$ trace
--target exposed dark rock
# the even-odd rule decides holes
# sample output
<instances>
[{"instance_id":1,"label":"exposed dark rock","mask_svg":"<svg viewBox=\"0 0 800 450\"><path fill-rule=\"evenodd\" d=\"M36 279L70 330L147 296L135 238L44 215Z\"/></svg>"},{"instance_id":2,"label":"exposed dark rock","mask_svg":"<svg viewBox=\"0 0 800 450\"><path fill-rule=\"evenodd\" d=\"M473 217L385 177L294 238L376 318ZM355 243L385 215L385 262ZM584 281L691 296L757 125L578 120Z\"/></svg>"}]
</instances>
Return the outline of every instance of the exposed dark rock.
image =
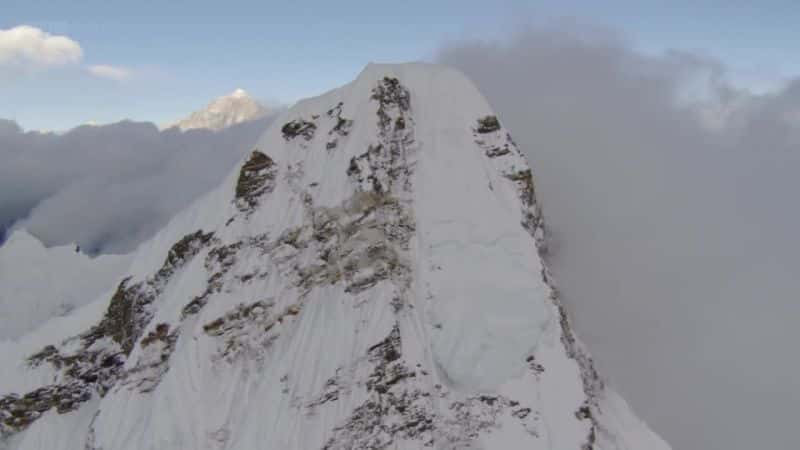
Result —
<instances>
[{"instance_id":1,"label":"exposed dark rock","mask_svg":"<svg viewBox=\"0 0 800 450\"><path fill-rule=\"evenodd\" d=\"M263 301L259 301L247 305L241 304L232 311L226 314L226 315L204 325L203 328L206 333L212 336L220 336L230 329L242 325L242 322L251 321L261 319L266 315L273 304Z\"/></svg>"},{"instance_id":2,"label":"exposed dark rock","mask_svg":"<svg viewBox=\"0 0 800 450\"><path fill-rule=\"evenodd\" d=\"M336 377L328 378L323 388L323 393L307 404L307 408L311 409L327 403L336 401L339 399L340 391L340 382L338 376Z\"/></svg>"},{"instance_id":3,"label":"exposed dark rock","mask_svg":"<svg viewBox=\"0 0 800 450\"><path fill-rule=\"evenodd\" d=\"M597 426L593 425L590 429L589 433L587 437L587 441L582 445L581 450L593 450L596 442L596 432Z\"/></svg>"},{"instance_id":4,"label":"exposed dark rock","mask_svg":"<svg viewBox=\"0 0 800 450\"><path fill-rule=\"evenodd\" d=\"M122 384L133 387L144 393L151 392L156 388L167 371L170 357L174 351L178 336L178 329L171 331L169 325L165 323L159 323L156 328L145 336L141 341L142 352L134 367L127 371L122 378Z\"/></svg>"},{"instance_id":5,"label":"exposed dark rock","mask_svg":"<svg viewBox=\"0 0 800 450\"><path fill-rule=\"evenodd\" d=\"M25 429L45 412L54 408L60 415L75 410L83 403L87 401L92 397L92 392L85 384L77 381L66 384L44 386L20 397L14 393L0 398L0 438Z\"/></svg>"},{"instance_id":6,"label":"exposed dark rock","mask_svg":"<svg viewBox=\"0 0 800 450\"><path fill-rule=\"evenodd\" d=\"M108 349L94 350L83 349L72 355L62 355L55 346L49 345L28 359L29 364L36 366L47 362L61 372L58 383L42 387L22 395L10 394L0 398L0 438L22 431L45 412L54 408L60 415L77 409L82 403L87 401L96 393L103 397L119 378L125 359L124 355Z\"/></svg>"},{"instance_id":7,"label":"exposed dark rock","mask_svg":"<svg viewBox=\"0 0 800 450\"><path fill-rule=\"evenodd\" d=\"M145 282L128 285L130 278L125 278L118 286L109 304L107 311L100 323L83 336L88 345L103 337L109 337L119 344L125 354L129 354L139 336L139 334L151 317L151 312L147 310L147 306L153 301L156 296L155 287Z\"/></svg>"},{"instance_id":8,"label":"exposed dark rock","mask_svg":"<svg viewBox=\"0 0 800 450\"><path fill-rule=\"evenodd\" d=\"M529 169L519 171L505 174L505 177L516 183L518 189L520 201L522 202L522 225L534 239L539 255L544 258L547 253L547 243L545 237L543 217L537 201L532 171Z\"/></svg>"},{"instance_id":9,"label":"exposed dark rock","mask_svg":"<svg viewBox=\"0 0 800 450\"><path fill-rule=\"evenodd\" d=\"M235 200L239 209L244 211L251 210L258 205L259 198L263 195L270 192L274 189L277 167L272 159L267 155L255 149L246 163L242 166L236 187Z\"/></svg>"},{"instance_id":10,"label":"exposed dark rock","mask_svg":"<svg viewBox=\"0 0 800 450\"><path fill-rule=\"evenodd\" d=\"M300 119L296 119L284 124L281 130L284 138L288 141L296 138L299 136L303 138L307 141L311 140L313 137L317 127L314 123Z\"/></svg>"},{"instance_id":11,"label":"exposed dark rock","mask_svg":"<svg viewBox=\"0 0 800 450\"><path fill-rule=\"evenodd\" d=\"M409 160L409 153L413 139L413 121L409 114L411 108L409 91L394 78L387 77L382 79L374 89L371 99L378 102L378 130L379 142L369 145L366 152L351 159L346 173L362 190L380 193L393 193L397 186L406 191L410 191L410 177L413 165Z\"/></svg>"},{"instance_id":12,"label":"exposed dark rock","mask_svg":"<svg viewBox=\"0 0 800 450\"><path fill-rule=\"evenodd\" d=\"M529 169L511 173L504 175L509 179L517 183L520 189L520 198L525 206L530 206L535 204L536 202L532 171Z\"/></svg>"},{"instance_id":13,"label":"exposed dark rock","mask_svg":"<svg viewBox=\"0 0 800 450\"><path fill-rule=\"evenodd\" d=\"M526 358L526 362L527 362L530 369L537 375L543 373L545 370L544 366L543 366L536 361L534 356L532 355L531 355Z\"/></svg>"},{"instance_id":14,"label":"exposed dark rock","mask_svg":"<svg viewBox=\"0 0 800 450\"><path fill-rule=\"evenodd\" d=\"M594 399L598 393L603 390L604 384L596 370L593 362L586 352L582 349L577 341L571 328L566 309L557 298L556 299L562 333L561 334L561 340L569 357L576 360L580 369L584 391L589 399Z\"/></svg>"},{"instance_id":15,"label":"exposed dark rock","mask_svg":"<svg viewBox=\"0 0 800 450\"><path fill-rule=\"evenodd\" d=\"M197 313L205 306L208 300L209 296L220 291L223 285L222 280L224 273L222 272L216 272L209 277L207 281L206 287L203 293L195 297L186 305L184 307L182 311L182 319Z\"/></svg>"},{"instance_id":16,"label":"exposed dark rock","mask_svg":"<svg viewBox=\"0 0 800 450\"><path fill-rule=\"evenodd\" d=\"M141 340L140 344L142 347L146 347L157 341L166 342L169 337L169 331L170 327L169 324L161 323L156 326L155 330L149 333Z\"/></svg>"},{"instance_id":17,"label":"exposed dark rock","mask_svg":"<svg viewBox=\"0 0 800 450\"><path fill-rule=\"evenodd\" d=\"M336 123L332 129L330 130L329 134L336 134L340 136L347 136L353 124L353 120L347 119L342 116L342 109L343 103L339 102L335 107L327 111L328 116L336 118Z\"/></svg>"},{"instance_id":18,"label":"exposed dark rock","mask_svg":"<svg viewBox=\"0 0 800 450\"><path fill-rule=\"evenodd\" d=\"M27 360L29 364L33 367L35 367L46 361L52 361L59 353L57 348L53 345L47 345L40 351L30 356Z\"/></svg>"},{"instance_id":19,"label":"exposed dark rock","mask_svg":"<svg viewBox=\"0 0 800 450\"><path fill-rule=\"evenodd\" d=\"M531 412L531 408L521 408L512 412L513 416L519 419L523 419L527 417Z\"/></svg>"},{"instance_id":20,"label":"exposed dark rock","mask_svg":"<svg viewBox=\"0 0 800 450\"><path fill-rule=\"evenodd\" d=\"M591 410L588 405L583 404L585 405L582 406L577 410L575 414L576 416L579 420L590 419L592 416Z\"/></svg>"},{"instance_id":21,"label":"exposed dark rock","mask_svg":"<svg viewBox=\"0 0 800 450\"><path fill-rule=\"evenodd\" d=\"M59 371L65 380L79 381L86 383L87 387L103 395L112 387L118 376L121 368L125 361L125 355L113 349L106 348L94 349L81 349L75 353L66 355L62 354L53 346L49 345L42 351L28 358L29 364L34 367L46 362L50 364Z\"/></svg>"},{"instance_id":22,"label":"exposed dark rock","mask_svg":"<svg viewBox=\"0 0 800 450\"><path fill-rule=\"evenodd\" d=\"M429 400L429 395L410 381L416 378L416 373L407 366L402 358L399 326L395 324L386 338L369 348L367 352L369 361L373 364L373 370L366 384L370 396L365 402L356 408L346 422L334 429L334 434L323 448L330 450L351 449L355 448L376 449L392 448L396 440L421 440L427 447L434 444L435 415Z\"/></svg>"},{"instance_id":23,"label":"exposed dark rock","mask_svg":"<svg viewBox=\"0 0 800 450\"><path fill-rule=\"evenodd\" d=\"M511 153L510 149L507 145L502 147L493 147L485 151L487 157L494 158L504 156Z\"/></svg>"},{"instance_id":24,"label":"exposed dark rock","mask_svg":"<svg viewBox=\"0 0 800 450\"><path fill-rule=\"evenodd\" d=\"M182 318L198 313L206 304L211 295L221 292L225 277L234 266L237 261L237 254L244 249L257 248L266 251L269 245L267 234L260 234L244 240L224 245L217 245L210 250L205 260L205 267L209 273L205 290L185 305L182 311ZM241 282L246 283L256 277L262 278L267 272L257 271L236 276Z\"/></svg>"},{"instance_id":25,"label":"exposed dark rock","mask_svg":"<svg viewBox=\"0 0 800 450\"><path fill-rule=\"evenodd\" d=\"M256 359L260 359L260 352L268 348L273 341L278 337L279 331L276 326L284 323L290 318L300 313L300 305L291 305L282 310L275 312L272 301L259 301L249 304L240 304L235 309L216 319L204 325L204 332L210 336L220 339L219 357L231 361L241 354L249 354Z\"/></svg>"},{"instance_id":26,"label":"exposed dark rock","mask_svg":"<svg viewBox=\"0 0 800 450\"><path fill-rule=\"evenodd\" d=\"M210 250L206 258L205 267L210 271L217 269L228 270L236 261L235 256L242 247L244 243L243 241L238 241L231 244L216 246Z\"/></svg>"},{"instance_id":27,"label":"exposed dark rock","mask_svg":"<svg viewBox=\"0 0 800 450\"><path fill-rule=\"evenodd\" d=\"M382 108L392 104L404 112L410 110L410 92L401 84L397 78L391 77L384 77L373 90L372 95L372 99L378 101Z\"/></svg>"},{"instance_id":28,"label":"exposed dark rock","mask_svg":"<svg viewBox=\"0 0 800 450\"><path fill-rule=\"evenodd\" d=\"M490 133L499 130L501 127L499 121L496 116L489 115L482 118L478 119L478 126L476 129L477 132L483 134Z\"/></svg>"},{"instance_id":29,"label":"exposed dark rock","mask_svg":"<svg viewBox=\"0 0 800 450\"><path fill-rule=\"evenodd\" d=\"M391 362L400 358L400 333L398 324L395 324L388 336L378 343L370 347L367 352L370 356L372 360L377 361Z\"/></svg>"},{"instance_id":30,"label":"exposed dark rock","mask_svg":"<svg viewBox=\"0 0 800 450\"><path fill-rule=\"evenodd\" d=\"M356 192L352 197L335 208L315 207L311 201L306 206L310 225L287 230L276 245L289 245L297 250L314 252L312 259L303 264L296 264L291 268L296 275L296 285L304 292L308 292L316 286L344 282L346 291L352 293L361 292L385 280L406 282L410 272L409 264L400 252L408 248L408 243L414 228L412 219L408 216L403 205L396 198L370 190Z\"/></svg>"},{"instance_id":31,"label":"exposed dark rock","mask_svg":"<svg viewBox=\"0 0 800 450\"><path fill-rule=\"evenodd\" d=\"M105 336L109 337L119 344L125 354L129 354L153 314L149 306L161 292L171 276L202 249L213 237L213 233L204 233L200 230L185 236L172 246L162 267L154 276L144 281L128 286L130 278L124 279L120 284L110 302L106 313L100 323L82 336L88 345L100 338Z\"/></svg>"},{"instance_id":32,"label":"exposed dark rock","mask_svg":"<svg viewBox=\"0 0 800 450\"><path fill-rule=\"evenodd\" d=\"M162 268L156 274L156 278L165 278L170 276L186 262L197 254L197 252L213 238L214 232L203 233L201 229L185 236L171 247Z\"/></svg>"},{"instance_id":33,"label":"exposed dark rock","mask_svg":"<svg viewBox=\"0 0 800 450\"><path fill-rule=\"evenodd\" d=\"M181 268L212 240L214 233L204 233L200 230L182 238L171 247L160 269L150 278L130 285L130 277L121 281L110 301L106 312L98 324L79 336L80 347L71 354L62 354L56 345L48 345L28 358L28 363L33 367L49 362L58 372L56 384L43 387L22 396L11 394L0 400L0 434L7 435L21 431L40 416L42 412L55 408L60 413L72 411L96 393L103 396L122 379L135 378L140 369L153 367L164 368L178 334L169 333L169 324L160 324L142 340L142 347L149 347L158 342L162 343L165 349L156 357L156 363L139 364L127 374L122 371L128 355L154 315L149 306L161 292L175 272ZM148 376L147 380L157 382L161 377Z\"/></svg>"},{"instance_id":34,"label":"exposed dark rock","mask_svg":"<svg viewBox=\"0 0 800 450\"><path fill-rule=\"evenodd\" d=\"M335 135L333 139L326 143L326 150L332 150L336 148L338 144L338 138L335 136L344 137L348 136L353 124L353 120L342 117L342 108L343 104L340 102L337 106L329 110L327 113L330 117L335 117L336 123L328 134L331 135Z\"/></svg>"}]
</instances>

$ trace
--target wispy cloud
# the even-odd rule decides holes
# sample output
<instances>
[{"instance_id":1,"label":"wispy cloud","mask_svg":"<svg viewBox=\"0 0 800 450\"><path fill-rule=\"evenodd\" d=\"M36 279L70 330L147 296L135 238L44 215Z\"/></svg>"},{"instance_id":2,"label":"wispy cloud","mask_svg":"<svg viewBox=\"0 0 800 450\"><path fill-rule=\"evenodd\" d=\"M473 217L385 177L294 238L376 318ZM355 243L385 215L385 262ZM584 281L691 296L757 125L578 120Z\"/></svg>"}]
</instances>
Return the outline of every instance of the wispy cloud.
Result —
<instances>
[{"instance_id":1,"label":"wispy cloud","mask_svg":"<svg viewBox=\"0 0 800 450\"><path fill-rule=\"evenodd\" d=\"M38 28L26 25L21 25L8 29L0 29L0 67L27 68L40 68L73 64L79 63L83 56L83 51L79 43L66 36L53 35Z\"/></svg>"},{"instance_id":2,"label":"wispy cloud","mask_svg":"<svg viewBox=\"0 0 800 450\"><path fill-rule=\"evenodd\" d=\"M87 71L93 76L122 82L131 78L133 74L131 70L123 67L107 65L101 65L94 65L87 67Z\"/></svg>"},{"instance_id":3,"label":"wispy cloud","mask_svg":"<svg viewBox=\"0 0 800 450\"><path fill-rule=\"evenodd\" d=\"M24 74L32 70L39 70L56 67L69 66L75 66L83 60L84 52L80 44L69 36L55 35L35 27L27 25L21 25L6 29L0 29L0 70L4 69L13 74ZM94 77L107 79L119 82L129 80L134 74L131 69L120 66L105 64L88 65L85 69L88 74Z\"/></svg>"}]
</instances>

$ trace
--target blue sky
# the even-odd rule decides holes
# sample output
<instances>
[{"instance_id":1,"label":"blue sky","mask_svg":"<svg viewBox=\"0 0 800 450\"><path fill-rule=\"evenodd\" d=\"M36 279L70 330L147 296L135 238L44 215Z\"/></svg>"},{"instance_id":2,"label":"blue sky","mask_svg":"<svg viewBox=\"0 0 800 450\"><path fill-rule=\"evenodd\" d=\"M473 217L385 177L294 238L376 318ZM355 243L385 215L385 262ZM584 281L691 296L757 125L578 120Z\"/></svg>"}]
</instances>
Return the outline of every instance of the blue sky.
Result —
<instances>
[{"instance_id":1,"label":"blue sky","mask_svg":"<svg viewBox=\"0 0 800 450\"><path fill-rule=\"evenodd\" d=\"M669 48L697 50L720 59L731 68L734 80L761 91L800 71L796 50L800 7L787 1L755 2L678 0L670 2L623 1L610 2L482 0L440 1L260 1L77 1L3 0L0 30L26 24L55 35L65 35L79 44L83 52L81 62L23 72L0 69L0 117L14 119L27 129L64 129L89 121L108 122L127 118L163 122L179 117L240 86L262 100L286 103L327 90L353 78L365 63L431 59L443 44L465 38L499 38L529 24L550 24L562 18L617 28L641 50L656 52ZM122 81L91 76L86 69L93 65L111 65L126 70L131 75Z\"/></svg>"}]
</instances>

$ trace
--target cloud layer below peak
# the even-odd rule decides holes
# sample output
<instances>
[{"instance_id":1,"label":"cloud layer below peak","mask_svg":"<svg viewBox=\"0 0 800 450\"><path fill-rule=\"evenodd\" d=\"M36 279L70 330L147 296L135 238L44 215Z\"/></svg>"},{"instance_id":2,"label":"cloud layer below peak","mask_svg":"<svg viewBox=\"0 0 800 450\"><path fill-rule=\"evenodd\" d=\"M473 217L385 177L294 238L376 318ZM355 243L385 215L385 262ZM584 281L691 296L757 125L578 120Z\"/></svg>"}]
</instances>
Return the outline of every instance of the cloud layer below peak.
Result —
<instances>
[{"instance_id":1,"label":"cloud layer below peak","mask_svg":"<svg viewBox=\"0 0 800 450\"><path fill-rule=\"evenodd\" d=\"M164 226L169 219L201 194L217 186L223 178L247 152L275 116L271 115L215 132L208 130L179 131L175 129L159 131L153 123L122 122L99 126L81 126L63 134L24 132L14 122L0 120L0 237L11 227L25 228L49 246L76 242L88 252L127 253Z\"/></svg>"}]
</instances>

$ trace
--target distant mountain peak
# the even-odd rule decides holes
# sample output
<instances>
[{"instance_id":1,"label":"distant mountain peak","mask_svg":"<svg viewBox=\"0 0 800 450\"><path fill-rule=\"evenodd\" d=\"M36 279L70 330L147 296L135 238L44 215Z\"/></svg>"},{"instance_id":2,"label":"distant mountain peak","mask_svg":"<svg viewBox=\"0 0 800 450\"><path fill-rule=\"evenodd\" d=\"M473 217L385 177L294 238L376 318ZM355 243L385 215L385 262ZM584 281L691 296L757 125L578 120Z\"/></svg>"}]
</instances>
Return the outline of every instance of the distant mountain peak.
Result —
<instances>
[{"instance_id":1,"label":"distant mountain peak","mask_svg":"<svg viewBox=\"0 0 800 450\"><path fill-rule=\"evenodd\" d=\"M216 131L240 123L261 118L270 110L254 99L243 88L237 88L230 94L217 98L211 102L203 109L194 112L187 117L164 127L169 128L176 127L183 131L194 129L208 129Z\"/></svg>"},{"instance_id":2,"label":"distant mountain peak","mask_svg":"<svg viewBox=\"0 0 800 450\"><path fill-rule=\"evenodd\" d=\"M248 97L249 95L245 90L241 88L238 88L232 92L229 96L229 97L238 98Z\"/></svg>"}]
</instances>

